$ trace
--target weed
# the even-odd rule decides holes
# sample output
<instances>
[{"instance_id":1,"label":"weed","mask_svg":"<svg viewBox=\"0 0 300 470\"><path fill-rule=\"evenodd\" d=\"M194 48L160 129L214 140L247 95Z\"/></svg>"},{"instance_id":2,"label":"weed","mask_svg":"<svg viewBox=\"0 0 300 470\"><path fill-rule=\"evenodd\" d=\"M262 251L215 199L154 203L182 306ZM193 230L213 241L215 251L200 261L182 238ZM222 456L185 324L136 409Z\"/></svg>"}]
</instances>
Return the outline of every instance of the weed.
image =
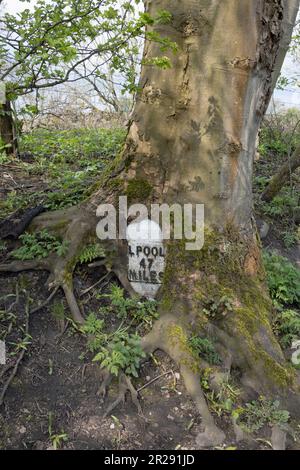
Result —
<instances>
[{"instance_id":1,"label":"weed","mask_svg":"<svg viewBox=\"0 0 300 470\"><path fill-rule=\"evenodd\" d=\"M300 335L300 314L293 310L283 310L277 314L275 321L274 328L277 333L280 337L280 342L283 348L287 348L291 346L293 341L299 339Z\"/></svg>"},{"instance_id":2,"label":"weed","mask_svg":"<svg viewBox=\"0 0 300 470\"><path fill-rule=\"evenodd\" d=\"M65 309L64 304L62 300L58 301L54 301L51 312L56 320L64 320L65 314Z\"/></svg>"},{"instance_id":3,"label":"weed","mask_svg":"<svg viewBox=\"0 0 300 470\"><path fill-rule=\"evenodd\" d=\"M209 364L213 365L217 365L221 363L221 359L215 349L213 342L208 338L202 338L198 336L191 336L188 341L191 348L195 355L203 357Z\"/></svg>"},{"instance_id":4,"label":"weed","mask_svg":"<svg viewBox=\"0 0 300 470\"><path fill-rule=\"evenodd\" d=\"M78 129L61 131L44 129L38 129L31 133L22 136L21 145L21 152L29 152L34 158L47 160L55 158L57 162L64 160L68 162L79 161L80 165L84 166L87 160L104 158L109 159L113 158L120 149L123 143L126 133L124 129Z\"/></svg>"},{"instance_id":5,"label":"weed","mask_svg":"<svg viewBox=\"0 0 300 470\"><path fill-rule=\"evenodd\" d=\"M263 252L263 258L265 267L267 274L267 280L271 297L276 305L282 306L287 305L297 305L300 300L300 271L291 263L285 258L274 253Z\"/></svg>"},{"instance_id":6,"label":"weed","mask_svg":"<svg viewBox=\"0 0 300 470\"><path fill-rule=\"evenodd\" d=\"M157 305L155 301L151 300L141 301L138 297L134 298L126 298L124 294L124 289L123 289L116 285L112 285L110 292L111 293L100 296L103 298L108 298L110 301L110 306L106 308L107 313L115 312L118 318L124 320L128 318L132 320L133 323L138 324L144 323L151 327L154 320L158 318Z\"/></svg>"},{"instance_id":7,"label":"weed","mask_svg":"<svg viewBox=\"0 0 300 470\"><path fill-rule=\"evenodd\" d=\"M32 235L27 232L19 237L22 242L22 246L12 252L12 256L16 259L22 260L41 259L48 257L50 253L55 253L59 256L63 256L66 254L68 247L68 242L64 241L63 242L55 236L50 234L47 230L43 230Z\"/></svg>"},{"instance_id":8,"label":"weed","mask_svg":"<svg viewBox=\"0 0 300 470\"><path fill-rule=\"evenodd\" d=\"M87 346L90 351L97 354L93 357L93 362L100 362L101 368L105 368L111 373L117 376L122 369L127 374L136 377L138 376L137 372L141 359L146 356L141 347L141 338L136 334L130 334L127 327L122 327L122 323L117 330L109 334L104 331L105 323L103 319L99 319L94 312L88 315L85 323L81 328L81 332L88 336Z\"/></svg>"},{"instance_id":9,"label":"weed","mask_svg":"<svg viewBox=\"0 0 300 470\"><path fill-rule=\"evenodd\" d=\"M290 418L289 412L285 410L281 410L279 401L275 400L275 401L268 400L264 397L262 395L259 399L246 404L239 414L240 421L240 425L248 432L252 433L258 431L266 425L270 426L277 425L283 429L286 429L286 426Z\"/></svg>"},{"instance_id":10,"label":"weed","mask_svg":"<svg viewBox=\"0 0 300 470\"><path fill-rule=\"evenodd\" d=\"M296 207L298 206L298 198L296 194L291 194L287 188L284 192L283 190L282 193L274 197L274 199L269 203L265 203L262 207L264 214L274 217L281 216L292 216Z\"/></svg>"},{"instance_id":11,"label":"weed","mask_svg":"<svg viewBox=\"0 0 300 470\"><path fill-rule=\"evenodd\" d=\"M229 312L233 311L233 301L230 297L226 296L223 296L219 299L208 299L204 301L204 306L203 311L208 317L213 318L224 316Z\"/></svg>"},{"instance_id":12,"label":"weed","mask_svg":"<svg viewBox=\"0 0 300 470\"><path fill-rule=\"evenodd\" d=\"M102 368L106 368L111 373L117 376L122 369L127 375L131 375L135 377L139 377L137 371L139 367L141 359L146 356L141 346L141 338L137 335L128 333L123 331L113 335L113 337L107 344L107 345L100 350L93 359L94 362L99 361Z\"/></svg>"},{"instance_id":13,"label":"weed","mask_svg":"<svg viewBox=\"0 0 300 470\"><path fill-rule=\"evenodd\" d=\"M63 442L66 442L68 439L68 435L63 431L59 434L57 434L53 433L53 413L49 411L48 418L48 432L49 438L52 444L53 449L56 450L62 447Z\"/></svg>"},{"instance_id":14,"label":"weed","mask_svg":"<svg viewBox=\"0 0 300 470\"><path fill-rule=\"evenodd\" d=\"M297 232L290 231L286 231L282 233L282 238L285 248L290 248L295 245L299 240L299 236Z\"/></svg>"},{"instance_id":15,"label":"weed","mask_svg":"<svg viewBox=\"0 0 300 470\"><path fill-rule=\"evenodd\" d=\"M94 244L84 247L80 254L78 258L80 264L81 263L82 264L91 262L98 258L102 258L105 257L105 253L103 249L100 244Z\"/></svg>"},{"instance_id":16,"label":"weed","mask_svg":"<svg viewBox=\"0 0 300 470\"><path fill-rule=\"evenodd\" d=\"M0 240L0 254L3 252L5 252L7 248L7 243L4 241Z\"/></svg>"},{"instance_id":17,"label":"weed","mask_svg":"<svg viewBox=\"0 0 300 470\"><path fill-rule=\"evenodd\" d=\"M233 415L237 401L240 395L240 390L228 379L223 380L221 384L218 392L216 392L210 388L209 381L212 370L209 368L202 370L201 381L201 385L206 397L213 412L215 412L219 417L225 414Z\"/></svg>"}]
</instances>

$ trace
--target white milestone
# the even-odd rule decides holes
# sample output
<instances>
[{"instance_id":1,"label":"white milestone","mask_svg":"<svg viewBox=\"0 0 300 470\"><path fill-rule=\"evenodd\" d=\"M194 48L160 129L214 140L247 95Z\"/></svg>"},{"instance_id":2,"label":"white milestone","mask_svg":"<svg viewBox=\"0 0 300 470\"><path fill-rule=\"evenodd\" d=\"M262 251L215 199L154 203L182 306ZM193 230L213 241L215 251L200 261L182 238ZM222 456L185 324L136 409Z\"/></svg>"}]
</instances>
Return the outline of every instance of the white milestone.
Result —
<instances>
[{"instance_id":1,"label":"white milestone","mask_svg":"<svg viewBox=\"0 0 300 470\"><path fill-rule=\"evenodd\" d=\"M163 235L160 226L155 222L148 219L145 219L139 222L134 222L127 227L128 257L128 278L135 292L149 299L154 299L162 283L165 264L165 250L163 242Z\"/></svg>"}]
</instances>

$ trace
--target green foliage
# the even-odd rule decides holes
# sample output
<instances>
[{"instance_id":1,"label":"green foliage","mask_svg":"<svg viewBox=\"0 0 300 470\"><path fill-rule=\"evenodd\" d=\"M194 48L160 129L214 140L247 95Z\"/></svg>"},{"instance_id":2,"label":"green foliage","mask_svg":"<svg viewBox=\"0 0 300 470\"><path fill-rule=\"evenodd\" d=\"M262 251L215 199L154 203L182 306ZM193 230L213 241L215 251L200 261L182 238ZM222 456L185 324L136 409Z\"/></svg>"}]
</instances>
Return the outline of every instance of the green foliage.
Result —
<instances>
[{"instance_id":1,"label":"green foliage","mask_svg":"<svg viewBox=\"0 0 300 470\"><path fill-rule=\"evenodd\" d=\"M106 368L113 374L117 376L121 370L125 373L136 377L138 368L141 360L145 355L141 347L141 339L138 334L129 332L129 328L135 323L139 328L142 325L151 326L154 319L158 317L156 302L150 301L146 301L142 302L136 299L125 298L123 289L116 285L112 285L109 293L98 297L104 300L109 300L109 305L100 307L100 315L109 316L116 315L121 321L119 328L115 331L111 333L107 332L105 328L105 322L103 318L99 318L95 313L90 313L80 331L89 337L87 343L89 351L95 354L93 361L100 362L101 367ZM124 326L126 321L128 326Z\"/></svg>"},{"instance_id":2,"label":"green foliage","mask_svg":"<svg viewBox=\"0 0 300 470\"><path fill-rule=\"evenodd\" d=\"M104 320L98 318L95 313L90 313L87 318L86 317L85 323L82 328L83 333L84 333L88 335L100 335L101 339L103 336L103 334Z\"/></svg>"},{"instance_id":3,"label":"green foliage","mask_svg":"<svg viewBox=\"0 0 300 470\"><path fill-rule=\"evenodd\" d=\"M259 397L259 400L253 401L249 403L246 403L245 407L240 414L240 424L249 432L257 432L266 425L270 426L277 425L284 429L285 429L288 422L290 418L289 412L285 410L281 410L279 401L274 401L268 400L264 397Z\"/></svg>"},{"instance_id":4,"label":"green foliage","mask_svg":"<svg viewBox=\"0 0 300 470\"><path fill-rule=\"evenodd\" d=\"M29 199L30 199L29 196L23 195L18 194L17 191L13 190L8 193L8 194L5 199L0 200L0 220L8 215L18 209L25 208L28 203Z\"/></svg>"},{"instance_id":5,"label":"green foliage","mask_svg":"<svg viewBox=\"0 0 300 470\"><path fill-rule=\"evenodd\" d=\"M300 314L294 310L283 310L277 314L275 321L275 331L279 334L280 338L280 342L283 348L287 348L291 346L293 341L299 339L300 335Z\"/></svg>"},{"instance_id":6,"label":"green foliage","mask_svg":"<svg viewBox=\"0 0 300 470\"><path fill-rule=\"evenodd\" d=\"M265 176L257 176L254 178L254 182L259 188L261 190L265 189L269 181L269 178Z\"/></svg>"},{"instance_id":7,"label":"green foliage","mask_svg":"<svg viewBox=\"0 0 300 470\"><path fill-rule=\"evenodd\" d=\"M60 449L62 446L63 442L67 442L68 440L68 436L62 429L61 433L57 434L53 432L53 413L49 411L48 418L48 432L49 438L52 444L53 449L56 450Z\"/></svg>"},{"instance_id":8,"label":"green foliage","mask_svg":"<svg viewBox=\"0 0 300 470\"><path fill-rule=\"evenodd\" d=\"M198 336L193 336L189 338L188 343L190 347L195 354L195 355L203 357L209 364L213 365L217 365L221 363L221 359L217 352L213 343L209 338L202 338Z\"/></svg>"},{"instance_id":9,"label":"green foliage","mask_svg":"<svg viewBox=\"0 0 300 470\"><path fill-rule=\"evenodd\" d=\"M5 241L1 240L0 241L0 254L3 252L5 252L7 248L7 243Z\"/></svg>"},{"instance_id":10,"label":"green foliage","mask_svg":"<svg viewBox=\"0 0 300 470\"><path fill-rule=\"evenodd\" d=\"M89 188L106 166L120 150L124 140L125 134L123 129L115 129L111 130L101 129L94 130L80 129L81 130L60 131L38 130L23 137L21 151L30 152L36 160L35 164L29 168L30 172L41 174L48 179L53 191L45 194L44 204L47 209L52 210L63 208L78 204L86 198Z\"/></svg>"},{"instance_id":11,"label":"green foliage","mask_svg":"<svg viewBox=\"0 0 300 470\"><path fill-rule=\"evenodd\" d=\"M117 376L122 371L137 378L137 371L139 367L140 361L145 355L141 347L141 338L136 334L127 333L127 328L120 328L111 334L104 332L105 323L103 319L99 319L94 312L87 317L85 324L81 327L81 331L88 336L88 349L92 352L97 354L93 357L93 362L100 362L101 368L106 368L113 374Z\"/></svg>"},{"instance_id":12,"label":"green foliage","mask_svg":"<svg viewBox=\"0 0 300 470\"><path fill-rule=\"evenodd\" d=\"M43 230L32 235L27 232L19 237L22 243L22 246L12 252L12 256L16 259L20 260L24 260L41 259L48 257L50 253L55 253L59 256L64 256L68 248L68 244L65 240L63 242L53 235L47 232L47 230Z\"/></svg>"},{"instance_id":13,"label":"green foliage","mask_svg":"<svg viewBox=\"0 0 300 470\"><path fill-rule=\"evenodd\" d=\"M54 301L51 311L51 312L56 320L64 320L65 314L65 309L63 301L59 300L61 301Z\"/></svg>"},{"instance_id":14,"label":"green foliage","mask_svg":"<svg viewBox=\"0 0 300 470\"><path fill-rule=\"evenodd\" d=\"M267 281L271 297L275 303L281 306L288 305L297 305L300 300L300 271L291 263L285 258L274 253L263 252L263 258L265 267L267 274Z\"/></svg>"},{"instance_id":15,"label":"green foliage","mask_svg":"<svg viewBox=\"0 0 300 470\"><path fill-rule=\"evenodd\" d=\"M83 248L78 258L79 263L83 264L86 263L92 262L94 260L98 258L101 258L105 256L105 253L103 249L99 243L89 245Z\"/></svg>"},{"instance_id":16,"label":"green foliage","mask_svg":"<svg viewBox=\"0 0 300 470\"><path fill-rule=\"evenodd\" d=\"M155 301L151 300L141 301L137 298L125 298L124 289L123 289L116 285L112 285L110 293L101 296L110 300L110 305L106 309L107 313L111 312L115 312L118 318L124 320L130 318L133 322L137 324L144 323L151 326L154 319L158 318L157 305Z\"/></svg>"},{"instance_id":17,"label":"green foliage","mask_svg":"<svg viewBox=\"0 0 300 470\"><path fill-rule=\"evenodd\" d=\"M224 379L221 384L218 392L211 390L209 383L211 373L211 369L206 369L202 371L201 380L201 385L202 387L210 407L215 414L220 417L224 415L231 415L235 407L240 394L240 390L228 379Z\"/></svg>"},{"instance_id":18,"label":"green foliage","mask_svg":"<svg viewBox=\"0 0 300 470\"><path fill-rule=\"evenodd\" d=\"M296 126L300 116L299 110L295 109L290 109L286 111L272 115L267 116L260 131L258 152L264 157L271 155L275 158L282 160L283 164L287 157L287 155L297 146L300 136L299 128Z\"/></svg>"},{"instance_id":19,"label":"green foliage","mask_svg":"<svg viewBox=\"0 0 300 470\"><path fill-rule=\"evenodd\" d=\"M133 334L129 334L126 332L119 332L108 342L106 346L101 347L101 349L96 355L93 360L95 362L100 362L101 367L106 369L111 373L117 376L122 369L127 375L131 375L138 378L138 370L141 359L146 356L141 346L141 338L137 335Z\"/></svg>"},{"instance_id":20,"label":"green foliage","mask_svg":"<svg viewBox=\"0 0 300 470\"><path fill-rule=\"evenodd\" d=\"M294 210L298 205L298 198L296 194L292 194L287 190L282 192L274 197L272 201L263 205L263 211L266 215L275 216L292 216Z\"/></svg>"},{"instance_id":21,"label":"green foliage","mask_svg":"<svg viewBox=\"0 0 300 470\"><path fill-rule=\"evenodd\" d=\"M125 129L77 129L58 131L59 130L38 129L31 133L23 134L21 141L21 152L29 153L38 161L44 162L47 166L52 162L58 164L63 161L71 164L76 163L81 169L86 171L88 166L97 163L102 163L106 160L111 160L121 149L126 134Z\"/></svg>"},{"instance_id":22,"label":"green foliage","mask_svg":"<svg viewBox=\"0 0 300 470\"><path fill-rule=\"evenodd\" d=\"M282 233L282 239L285 247L288 249L295 245L299 242L299 236L297 232L290 231L286 231Z\"/></svg>"},{"instance_id":23,"label":"green foliage","mask_svg":"<svg viewBox=\"0 0 300 470\"><path fill-rule=\"evenodd\" d=\"M124 90L133 89L136 84L136 68L131 57L138 57L135 53L136 39L148 35L145 26L168 23L171 19L171 14L161 9L154 18L138 9L143 0L81 0L79 9L77 0L39 0L37 3L15 15L5 13L1 15L2 33L0 40L0 64L1 72L0 79L8 82L8 91L10 98L14 100L19 96L33 90L50 87L64 83L78 74L88 76L89 67L84 64L92 64L94 77L107 78L109 70L123 76L118 80ZM167 39L159 36L150 40L159 42L161 50L168 48L174 49L174 44ZM31 106L24 109L25 113L35 113L36 109ZM98 65L95 69L95 60ZM10 60L5 60L8 55Z\"/></svg>"},{"instance_id":24,"label":"green foliage","mask_svg":"<svg viewBox=\"0 0 300 470\"><path fill-rule=\"evenodd\" d=\"M233 309L233 300L229 297L225 295L218 299L208 299L204 300L204 306L203 313L205 313L208 317L212 318L216 318L221 316L225 316L227 313L232 311Z\"/></svg>"},{"instance_id":25,"label":"green foliage","mask_svg":"<svg viewBox=\"0 0 300 470\"><path fill-rule=\"evenodd\" d=\"M5 199L0 200L0 219L4 218L18 209L35 206L38 202L50 210L62 209L82 202L87 196L93 183L99 179L99 175L120 151L124 141L125 133L124 129L83 129L64 131L58 131L38 129L31 133L22 135L20 150L21 154L31 154L34 163L26 163L20 160L13 160L9 158L3 165L13 163L24 175L24 179L33 175L41 175L48 186L46 191L33 193L13 190L9 192Z\"/></svg>"}]
</instances>

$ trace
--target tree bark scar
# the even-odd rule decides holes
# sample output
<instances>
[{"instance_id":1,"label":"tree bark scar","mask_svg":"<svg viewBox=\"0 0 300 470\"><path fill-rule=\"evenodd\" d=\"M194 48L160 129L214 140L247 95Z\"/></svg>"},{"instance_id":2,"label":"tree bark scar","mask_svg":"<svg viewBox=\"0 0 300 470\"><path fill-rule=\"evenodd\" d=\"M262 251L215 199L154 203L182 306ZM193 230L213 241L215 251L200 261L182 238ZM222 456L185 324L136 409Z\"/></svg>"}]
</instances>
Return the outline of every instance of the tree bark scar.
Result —
<instances>
[{"instance_id":1,"label":"tree bark scar","mask_svg":"<svg viewBox=\"0 0 300 470\"><path fill-rule=\"evenodd\" d=\"M257 59L257 67L256 67L258 75L266 75L261 92L260 101L257 108L257 112L259 116L263 116L265 113L273 90L272 87L272 76L276 63L277 55L279 51L281 40L283 36L283 23L284 17L283 0L265 0L259 13L260 37L258 42Z\"/></svg>"}]
</instances>

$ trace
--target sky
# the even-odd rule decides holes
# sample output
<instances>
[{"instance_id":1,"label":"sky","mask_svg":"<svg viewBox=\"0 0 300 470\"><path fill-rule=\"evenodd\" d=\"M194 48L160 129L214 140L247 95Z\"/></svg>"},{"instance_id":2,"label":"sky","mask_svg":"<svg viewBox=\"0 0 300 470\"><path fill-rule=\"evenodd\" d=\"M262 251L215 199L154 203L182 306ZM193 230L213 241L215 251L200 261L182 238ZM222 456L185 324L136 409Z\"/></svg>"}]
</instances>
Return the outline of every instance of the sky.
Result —
<instances>
[{"instance_id":1,"label":"sky","mask_svg":"<svg viewBox=\"0 0 300 470\"><path fill-rule=\"evenodd\" d=\"M275 90L273 98L277 106L294 107L300 107L300 86L293 85L289 85L285 90ZM300 73L300 62L295 62L292 56L288 54L283 65L282 74L287 77L292 77ZM18 0L6 0L6 10L11 13L14 13L20 11L25 8L28 8L36 2L36 0L31 0L30 5L26 2L21 2Z\"/></svg>"}]
</instances>

